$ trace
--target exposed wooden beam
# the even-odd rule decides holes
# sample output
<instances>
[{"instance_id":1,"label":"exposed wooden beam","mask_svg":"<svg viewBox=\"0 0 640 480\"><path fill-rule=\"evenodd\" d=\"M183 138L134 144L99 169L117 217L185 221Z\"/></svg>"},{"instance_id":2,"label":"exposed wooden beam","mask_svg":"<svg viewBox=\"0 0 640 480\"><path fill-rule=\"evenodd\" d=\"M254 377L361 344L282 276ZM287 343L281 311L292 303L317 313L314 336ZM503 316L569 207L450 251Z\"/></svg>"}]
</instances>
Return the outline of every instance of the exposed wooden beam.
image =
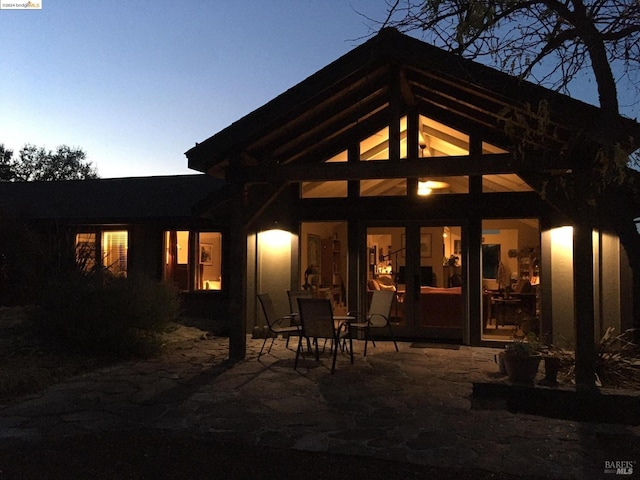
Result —
<instances>
[{"instance_id":1,"label":"exposed wooden beam","mask_svg":"<svg viewBox=\"0 0 640 480\"><path fill-rule=\"evenodd\" d=\"M384 117L389 106L385 104L380 106L375 110L367 111L357 118L344 119L340 124L334 124L332 130L328 131L323 134L316 137L315 141L311 142L307 142L305 148L289 151L287 155L283 155L271 159L272 163L281 164L298 162L311 163L328 159L331 155L326 155L326 152L333 151L333 154L337 153L345 147L353 137L357 138L361 134L369 134L377 128L381 128L387 125L388 117Z\"/></svg>"},{"instance_id":2,"label":"exposed wooden beam","mask_svg":"<svg viewBox=\"0 0 640 480\"><path fill-rule=\"evenodd\" d=\"M274 161L281 161L297 155L303 149L330 138L340 132L346 127L352 126L378 111L386 106L385 89L380 89L358 103L341 103L335 108L329 109L325 115L318 116L315 123L290 125L281 130L278 142L271 145L265 150L267 159Z\"/></svg>"},{"instance_id":3,"label":"exposed wooden beam","mask_svg":"<svg viewBox=\"0 0 640 480\"><path fill-rule=\"evenodd\" d=\"M412 159L397 162L383 161L364 161L356 163L340 162L333 163L268 165L237 167L231 166L226 171L226 176L229 181L243 183L269 183L311 181L350 180L452 176L500 174L524 172L567 170L571 167L566 159L541 157L529 158L525 161L516 159L512 154L489 154L481 155L434 157L426 159Z\"/></svg>"}]
</instances>

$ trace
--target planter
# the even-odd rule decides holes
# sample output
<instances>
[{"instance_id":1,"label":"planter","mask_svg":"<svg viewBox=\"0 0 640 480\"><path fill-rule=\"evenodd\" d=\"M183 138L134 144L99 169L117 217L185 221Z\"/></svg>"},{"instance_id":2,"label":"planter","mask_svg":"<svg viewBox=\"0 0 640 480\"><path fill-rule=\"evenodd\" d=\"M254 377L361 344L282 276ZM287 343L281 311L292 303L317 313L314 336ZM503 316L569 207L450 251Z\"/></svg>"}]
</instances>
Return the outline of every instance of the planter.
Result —
<instances>
[{"instance_id":1,"label":"planter","mask_svg":"<svg viewBox=\"0 0 640 480\"><path fill-rule=\"evenodd\" d=\"M501 353L495 355L494 358L495 361L498 366L500 374L504 375L506 374L506 370L504 360L505 352L499 352Z\"/></svg>"},{"instance_id":2,"label":"planter","mask_svg":"<svg viewBox=\"0 0 640 480\"><path fill-rule=\"evenodd\" d=\"M509 380L514 383L531 384L534 382L542 356L540 353L532 354L527 356L521 355L515 355L505 350L504 361L505 367Z\"/></svg>"},{"instance_id":3,"label":"planter","mask_svg":"<svg viewBox=\"0 0 640 480\"><path fill-rule=\"evenodd\" d=\"M545 355L544 360L545 378L539 381L539 384L545 386L558 386L557 376L560 368L561 363L559 358L546 356Z\"/></svg>"}]
</instances>

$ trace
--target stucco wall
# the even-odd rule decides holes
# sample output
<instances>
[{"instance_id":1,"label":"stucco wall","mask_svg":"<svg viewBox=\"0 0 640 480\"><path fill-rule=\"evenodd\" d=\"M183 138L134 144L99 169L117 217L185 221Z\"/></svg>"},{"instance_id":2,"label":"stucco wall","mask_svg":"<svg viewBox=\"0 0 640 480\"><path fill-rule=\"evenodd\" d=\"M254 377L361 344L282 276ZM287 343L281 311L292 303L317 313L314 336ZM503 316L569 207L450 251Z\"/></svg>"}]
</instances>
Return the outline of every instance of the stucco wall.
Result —
<instances>
[{"instance_id":1,"label":"stucco wall","mask_svg":"<svg viewBox=\"0 0 640 480\"><path fill-rule=\"evenodd\" d=\"M551 317L553 332L552 342L559 345L563 345L567 342L573 344L575 340L574 317L574 293L573 270L573 230L569 227L562 227L543 232L548 247L547 251L550 256L550 271L547 276L550 277L550 284L551 290L543 283L543 287L550 295Z\"/></svg>"}]
</instances>

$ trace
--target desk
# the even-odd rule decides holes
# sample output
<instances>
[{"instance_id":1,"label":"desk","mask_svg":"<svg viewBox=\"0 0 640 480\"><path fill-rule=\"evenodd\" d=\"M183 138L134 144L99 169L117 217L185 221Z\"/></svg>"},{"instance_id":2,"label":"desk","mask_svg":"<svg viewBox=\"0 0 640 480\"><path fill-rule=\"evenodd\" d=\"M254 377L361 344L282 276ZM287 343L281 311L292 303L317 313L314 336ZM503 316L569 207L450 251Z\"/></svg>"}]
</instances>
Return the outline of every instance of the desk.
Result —
<instances>
[{"instance_id":1,"label":"desk","mask_svg":"<svg viewBox=\"0 0 640 480\"><path fill-rule=\"evenodd\" d=\"M499 297L497 298L493 298L492 301L496 306L496 329L498 328L498 324L504 325L513 315L517 310L522 300L515 298L505 298ZM517 318L513 322L509 322L517 326L518 326L519 322Z\"/></svg>"},{"instance_id":2,"label":"desk","mask_svg":"<svg viewBox=\"0 0 640 480\"><path fill-rule=\"evenodd\" d=\"M526 293L522 293L512 292L511 295L513 298L520 299L522 302L521 309L522 307L523 312L532 317L536 315L537 305L537 294L534 292Z\"/></svg>"}]
</instances>

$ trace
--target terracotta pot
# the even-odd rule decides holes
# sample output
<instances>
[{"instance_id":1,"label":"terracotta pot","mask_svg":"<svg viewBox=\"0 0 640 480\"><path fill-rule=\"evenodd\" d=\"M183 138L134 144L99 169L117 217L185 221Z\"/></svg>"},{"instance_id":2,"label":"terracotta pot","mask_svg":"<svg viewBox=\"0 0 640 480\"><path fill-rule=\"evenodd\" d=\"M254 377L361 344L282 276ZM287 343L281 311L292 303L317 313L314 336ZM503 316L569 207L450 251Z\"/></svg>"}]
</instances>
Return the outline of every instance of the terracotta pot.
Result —
<instances>
[{"instance_id":1,"label":"terracotta pot","mask_svg":"<svg viewBox=\"0 0 640 480\"><path fill-rule=\"evenodd\" d=\"M532 384L534 381L537 374L542 355L538 353L527 356L514 355L506 351L504 357L505 367L509 380L515 383Z\"/></svg>"}]
</instances>

